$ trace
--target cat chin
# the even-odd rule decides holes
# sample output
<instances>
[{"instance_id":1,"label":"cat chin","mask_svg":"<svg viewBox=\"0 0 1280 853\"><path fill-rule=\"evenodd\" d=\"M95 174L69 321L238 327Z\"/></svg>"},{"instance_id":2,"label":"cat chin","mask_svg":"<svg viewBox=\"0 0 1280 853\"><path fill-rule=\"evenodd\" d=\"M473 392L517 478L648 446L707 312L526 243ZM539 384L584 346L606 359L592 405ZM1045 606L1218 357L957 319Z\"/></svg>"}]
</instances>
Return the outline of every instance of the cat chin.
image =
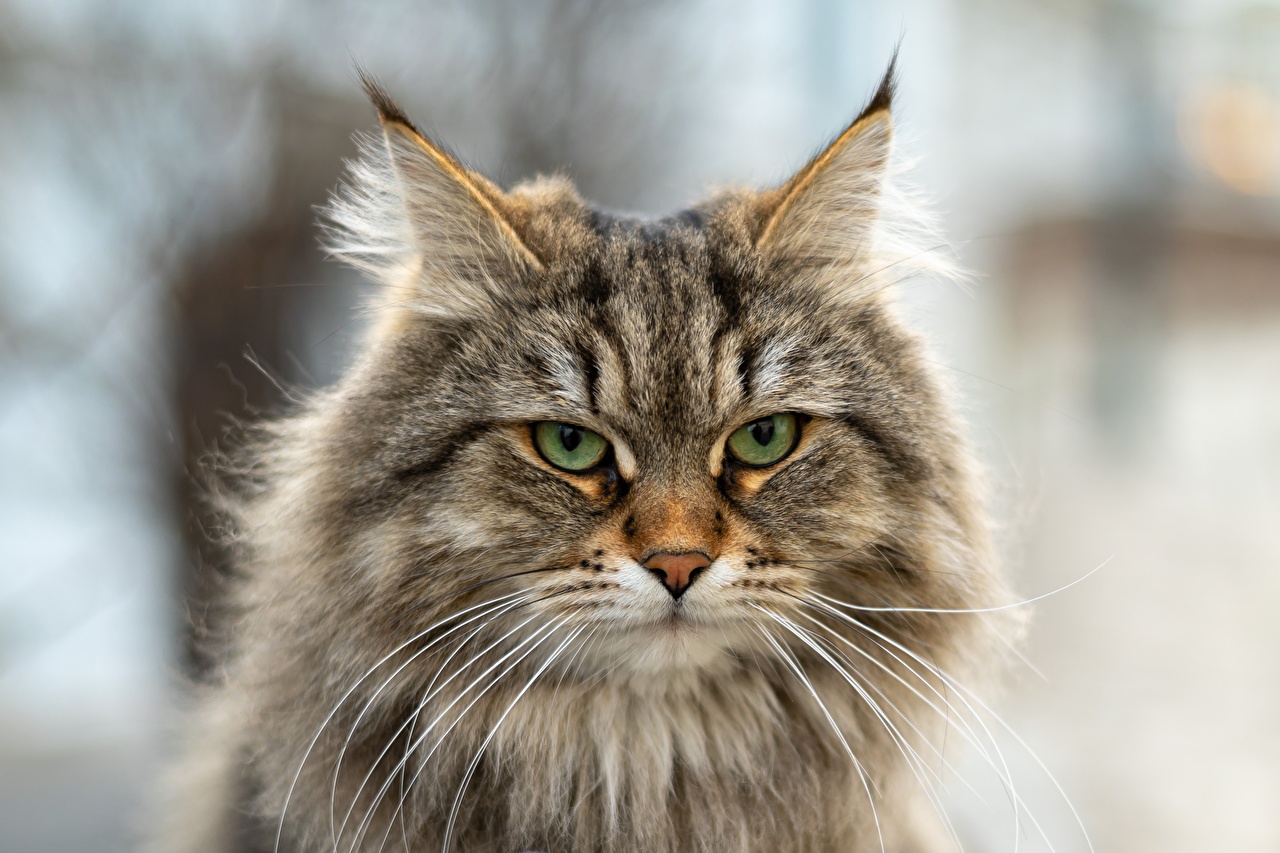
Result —
<instances>
[{"instance_id":1,"label":"cat chin","mask_svg":"<svg viewBox=\"0 0 1280 853\"><path fill-rule=\"evenodd\" d=\"M687 682L692 685L720 675L728 676L740 671L742 657L760 653L752 642L753 635L742 626L711 624L695 621L682 615L673 615L659 621L641 625L630 625L620 630L605 632L592 641L571 664L577 677L598 678L616 682L626 682L643 691L660 690L666 692Z\"/></svg>"}]
</instances>

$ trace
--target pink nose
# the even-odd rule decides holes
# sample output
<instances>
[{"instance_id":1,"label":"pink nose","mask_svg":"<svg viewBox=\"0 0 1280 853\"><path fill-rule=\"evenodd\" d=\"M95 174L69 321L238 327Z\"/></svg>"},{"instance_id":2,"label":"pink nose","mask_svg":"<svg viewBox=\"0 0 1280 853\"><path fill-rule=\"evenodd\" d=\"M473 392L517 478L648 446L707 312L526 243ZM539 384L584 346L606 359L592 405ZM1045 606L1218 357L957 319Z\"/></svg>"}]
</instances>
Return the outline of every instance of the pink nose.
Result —
<instances>
[{"instance_id":1,"label":"pink nose","mask_svg":"<svg viewBox=\"0 0 1280 853\"><path fill-rule=\"evenodd\" d=\"M708 556L700 552L685 552L681 553L660 553L652 555L642 565L661 580L675 599L679 599L696 578L712 562Z\"/></svg>"}]
</instances>

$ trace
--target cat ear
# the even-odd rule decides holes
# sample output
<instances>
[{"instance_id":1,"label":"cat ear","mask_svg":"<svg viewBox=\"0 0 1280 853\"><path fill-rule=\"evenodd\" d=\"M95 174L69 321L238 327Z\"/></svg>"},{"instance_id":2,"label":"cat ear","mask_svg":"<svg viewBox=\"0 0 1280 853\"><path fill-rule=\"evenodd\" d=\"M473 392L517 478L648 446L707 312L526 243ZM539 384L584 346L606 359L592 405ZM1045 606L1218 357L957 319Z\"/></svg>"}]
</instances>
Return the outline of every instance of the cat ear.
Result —
<instances>
[{"instance_id":1,"label":"cat ear","mask_svg":"<svg viewBox=\"0 0 1280 853\"><path fill-rule=\"evenodd\" d=\"M422 134L374 80L363 74L360 81L378 113L383 132L380 146L366 139L361 158L352 165L351 177L329 207L331 251L390 285L389 302L399 307L426 314L460 314L480 309L531 271L541 270L542 264L512 223L507 195L493 182L462 164L457 158Z\"/></svg>"},{"instance_id":2,"label":"cat ear","mask_svg":"<svg viewBox=\"0 0 1280 853\"><path fill-rule=\"evenodd\" d=\"M893 137L893 124L890 110L895 84L895 56L869 104L836 139L781 187L761 193L755 200L757 231L756 246L767 258L779 260L791 267L816 273L831 286L838 286L855 265L864 268L875 247L881 219Z\"/></svg>"}]
</instances>

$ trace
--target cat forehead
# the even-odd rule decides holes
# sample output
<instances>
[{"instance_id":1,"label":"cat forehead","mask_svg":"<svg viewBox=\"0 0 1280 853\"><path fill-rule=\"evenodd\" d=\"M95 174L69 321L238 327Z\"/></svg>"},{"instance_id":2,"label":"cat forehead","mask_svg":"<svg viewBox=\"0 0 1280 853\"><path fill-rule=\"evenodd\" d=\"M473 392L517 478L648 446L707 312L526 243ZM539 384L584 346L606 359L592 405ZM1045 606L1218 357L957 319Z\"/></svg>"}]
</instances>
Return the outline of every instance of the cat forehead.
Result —
<instances>
[{"instance_id":1,"label":"cat forehead","mask_svg":"<svg viewBox=\"0 0 1280 853\"><path fill-rule=\"evenodd\" d=\"M646 314L646 326L660 319L668 320L667 334L679 337L681 331L696 332L702 327L749 320L745 303L761 283L759 265L749 244L726 232L719 217L694 209L659 219L639 219L588 208L570 222L550 222L553 261L547 266L544 286L556 293L577 295L583 308Z\"/></svg>"},{"instance_id":2,"label":"cat forehead","mask_svg":"<svg viewBox=\"0 0 1280 853\"><path fill-rule=\"evenodd\" d=\"M801 305L790 305L781 288L774 288L767 311L758 310L756 296L769 292L769 277L752 256L751 249L721 235L695 210L648 221L593 211L588 220L590 234L562 264L548 265L546 282L554 292L573 296L557 306L586 317L589 322L617 324L633 346L663 350L694 347L703 352L729 332L748 330L761 334Z\"/></svg>"},{"instance_id":3,"label":"cat forehead","mask_svg":"<svg viewBox=\"0 0 1280 853\"><path fill-rule=\"evenodd\" d=\"M604 416L639 416L673 426L716 425L745 407L803 407L819 413L836 405L828 400L832 386L844 383L850 361L858 358L854 317L848 322L821 313L758 266L731 240L724 239L694 210L659 220L641 220L593 213L576 246L543 271L524 300L499 327L476 331L507 352L508 381L528 370L537 397L571 404L574 410Z\"/></svg>"},{"instance_id":4,"label":"cat forehead","mask_svg":"<svg viewBox=\"0 0 1280 853\"><path fill-rule=\"evenodd\" d=\"M641 275L675 274L695 277L705 274L713 251L723 251L731 247L720 246L701 216L691 211L658 219L643 219L590 209L582 219L584 235L570 251L572 262L607 274L620 283L638 281Z\"/></svg>"},{"instance_id":5,"label":"cat forehead","mask_svg":"<svg viewBox=\"0 0 1280 853\"><path fill-rule=\"evenodd\" d=\"M830 326L848 326L838 315L858 313L840 305L819 310L822 300L808 288L791 286L785 270L770 268L752 246L732 204L717 204L687 210L659 219L640 219L589 209L558 225L551 262L528 283L516 312L538 313L549 334L559 329L574 335L601 329L614 334L629 352L659 351L696 357L735 343L763 348L770 339L817 336L835 343Z\"/></svg>"},{"instance_id":6,"label":"cat forehead","mask_svg":"<svg viewBox=\"0 0 1280 853\"><path fill-rule=\"evenodd\" d=\"M735 295L742 282L715 282L715 251L706 229L677 217L647 221L594 212L590 219L591 238L561 264L548 265L546 283L552 294L541 312L544 335L538 347L556 367L547 374L582 407L605 412L644 412L673 420L707 417L706 405L716 383L716 366L723 358L734 358L732 343L746 317Z\"/></svg>"}]
</instances>

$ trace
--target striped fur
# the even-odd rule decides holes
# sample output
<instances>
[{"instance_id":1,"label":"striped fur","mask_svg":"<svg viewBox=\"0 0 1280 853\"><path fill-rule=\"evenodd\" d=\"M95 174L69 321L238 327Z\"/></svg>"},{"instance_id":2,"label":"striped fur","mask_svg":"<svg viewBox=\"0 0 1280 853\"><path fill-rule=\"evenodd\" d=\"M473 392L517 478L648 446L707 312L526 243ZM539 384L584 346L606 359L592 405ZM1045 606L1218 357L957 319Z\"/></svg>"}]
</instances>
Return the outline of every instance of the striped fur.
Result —
<instances>
[{"instance_id":1,"label":"striped fur","mask_svg":"<svg viewBox=\"0 0 1280 853\"><path fill-rule=\"evenodd\" d=\"M227 504L241 571L221 675L198 696L187 755L175 772L155 851L252 849L304 851L821 851L933 849L938 829L910 749L927 756L945 721L932 700L985 671L1009 622L960 612L1004 603L963 442L917 341L895 320L886 289L911 267L944 268L890 180L891 76L856 122L787 184L769 191L731 191L665 220L616 218L584 204L565 181L544 179L504 192L422 136L381 91L369 86L384 126L332 206L332 248L385 285L369 346L345 379L286 420L264 427ZM529 424L545 420L582 424L612 441L611 465L579 476L554 469L532 447ZM794 453L770 469L746 469L724 456L725 439L742 424L777 411L800 414L803 434ZM705 550L715 561L678 601L639 562L653 550Z\"/></svg>"}]
</instances>

